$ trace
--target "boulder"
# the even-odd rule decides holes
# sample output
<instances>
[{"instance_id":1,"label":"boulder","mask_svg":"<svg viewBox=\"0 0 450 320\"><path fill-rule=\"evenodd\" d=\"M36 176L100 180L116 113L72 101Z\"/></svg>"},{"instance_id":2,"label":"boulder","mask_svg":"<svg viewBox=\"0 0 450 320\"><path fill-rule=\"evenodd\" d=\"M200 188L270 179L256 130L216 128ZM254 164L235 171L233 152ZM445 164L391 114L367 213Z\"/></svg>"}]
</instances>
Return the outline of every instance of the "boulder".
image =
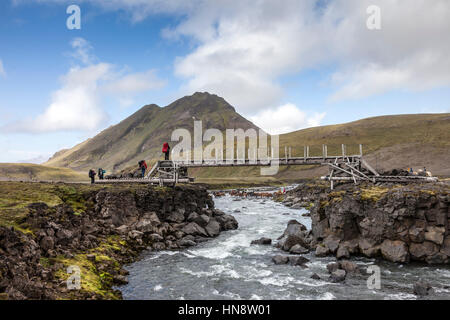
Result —
<instances>
[{"instance_id":1,"label":"boulder","mask_svg":"<svg viewBox=\"0 0 450 320\"><path fill-rule=\"evenodd\" d=\"M308 232L306 226L295 220L289 220L288 225L283 234L279 239L277 246L281 248L281 249L285 251L289 251L292 247L298 244L305 248L309 247L307 238Z\"/></svg>"},{"instance_id":2,"label":"boulder","mask_svg":"<svg viewBox=\"0 0 450 320\"><path fill-rule=\"evenodd\" d=\"M172 222L179 223L184 221L185 219L185 214L184 216L185 210L180 208L176 210L171 212L166 218L167 221Z\"/></svg>"},{"instance_id":3,"label":"boulder","mask_svg":"<svg viewBox=\"0 0 450 320\"><path fill-rule=\"evenodd\" d=\"M128 284L128 280L126 276L124 275L117 274L119 275L114 275L113 278L113 283L117 285L123 285Z\"/></svg>"},{"instance_id":4,"label":"boulder","mask_svg":"<svg viewBox=\"0 0 450 320\"><path fill-rule=\"evenodd\" d=\"M137 240L135 239L141 239L144 233L137 230L133 230L128 233L129 238Z\"/></svg>"},{"instance_id":5,"label":"boulder","mask_svg":"<svg viewBox=\"0 0 450 320\"><path fill-rule=\"evenodd\" d=\"M277 265L283 264L287 264L289 261L289 257L287 256L277 255L272 257L272 261Z\"/></svg>"},{"instance_id":6,"label":"boulder","mask_svg":"<svg viewBox=\"0 0 450 320\"><path fill-rule=\"evenodd\" d=\"M199 215L195 212L194 212L190 213L190 214L187 219L188 222L193 222L197 219Z\"/></svg>"},{"instance_id":7,"label":"boulder","mask_svg":"<svg viewBox=\"0 0 450 320\"><path fill-rule=\"evenodd\" d=\"M421 281L416 282L413 287L414 293L415 294L419 296L425 296L429 295L432 291L433 290L431 286L428 282L420 280Z\"/></svg>"},{"instance_id":8,"label":"boulder","mask_svg":"<svg viewBox=\"0 0 450 320\"><path fill-rule=\"evenodd\" d=\"M333 283L343 282L345 280L346 276L346 271L341 269L339 269L331 273L329 280Z\"/></svg>"},{"instance_id":9,"label":"boulder","mask_svg":"<svg viewBox=\"0 0 450 320\"><path fill-rule=\"evenodd\" d=\"M308 247L306 239L307 234L307 230L305 226L296 220L290 220L287 226L282 235L277 239L279 240L278 245L283 251L288 251L297 244L299 244L303 247Z\"/></svg>"},{"instance_id":10,"label":"boulder","mask_svg":"<svg viewBox=\"0 0 450 320\"><path fill-rule=\"evenodd\" d=\"M152 212L146 212L142 217L137 223L136 225L136 229L140 231L145 233L148 232L154 232L156 226L160 225L161 223L156 213Z\"/></svg>"},{"instance_id":11,"label":"boulder","mask_svg":"<svg viewBox=\"0 0 450 320\"><path fill-rule=\"evenodd\" d=\"M425 240L431 241L439 245L442 245L444 240L445 228L441 227L427 227L425 234Z\"/></svg>"},{"instance_id":12,"label":"boulder","mask_svg":"<svg viewBox=\"0 0 450 320\"><path fill-rule=\"evenodd\" d=\"M305 248L299 244L296 244L290 248L289 252L293 254L305 254L309 252L309 249Z\"/></svg>"},{"instance_id":13,"label":"boulder","mask_svg":"<svg viewBox=\"0 0 450 320\"><path fill-rule=\"evenodd\" d=\"M318 245L316 248L315 252L315 256L320 257L324 257L330 254L330 252L328 248L322 245Z\"/></svg>"},{"instance_id":14,"label":"boulder","mask_svg":"<svg viewBox=\"0 0 450 320\"><path fill-rule=\"evenodd\" d=\"M341 242L340 241L339 247L342 247L347 249L350 254L357 254L359 251L359 243L358 239L354 239Z\"/></svg>"},{"instance_id":15,"label":"boulder","mask_svg":"<svg viewBox=\"0 0 450 320\"><path fill-rule=\"evenodd\" d=\"M372 243L366 239L363 238L358 241L359 250L362 254L368 257L375 257L379 255L380 251L380 246Z\"/></svg>"},{"instance_id":16,"label":"boulder","mask_svg":"<svg viewBox=\"0 0 450 320\"><path fill-rule=\"evenodd\" d=\"M69 240L71 239L73 235L71 231L66 229L61 229L56 232L56 236L58 239L59 240Z\"/></svg>"},{"instance_id":17,"label":"boulder","mask_svg":"<svg viewBox=\"0 0 450 320\"><path fill-rule=\"evenodd\" d=\"M178 241L178 245L181 247L189 247L197 245L195 241L188 239L184 238Z\"/></svg>"},{"instance_id":18,"label":"boulder","mask_svg":"<svg viewBox=\"0 0 450 320\"><path fill-rule=\"evenodd\" d=\"M262 237L262 238L255 240L251 241L251 245L271 245L272 241L270 238L268 238Z\"/></svg>"},{"instance_id":19,"label":"boulder","mask_svg":"<svg viewBox=\"0 0 450 320\"><path fill-rule=\"evenodd\" d=\"M337 249L336 257L339 259L346 258L350 258L350 254L348 250L345 246L339 246L338 251Z\"/></svg>"},{"instance_id":20,"label":"boulder","mask_svg":"<svg viewBox=\"0 0 450 320\"><path fill-rule=\"evenodd\" d=\"M193 221L198 224L198 225L202 227L206 227L210 221L210 217L209 216L205 214L200 214L202 215L197 215L197 216Z\"/></svg>"},{"instance_id":21,"label":"boulder","mask_svg":"<svg viewBox=\"0 0 450 320\"><path fill-rule=\"evenodd\" d=\"M123 234L127 234L129 230L128 226L127 225L123 225L121 226L116 228L117 233L122 235Z\"/></svg>"},{"instance_id":22,"label":"boulder","mask_svg":"<svg viewBox=\"0 0 450 320\"><path fill-rule=\"evenodd\" d=\"M321 280L320 276L316 273L313 273L310 278L316 280Z\"/></svg>"},{"instance_id":23,"label":"boulder","mask_svg":"<svg viewBox=\"0 0 450 320\"><path fill-rule=\"evenodd\" d=\"M209 236L214 237L218 236L220 232L220 225L216 220L212 218L209 221L209 216L208 218L209 222L208 223L205 227L205 229Z\"/></svg>"},{"instance_id":24,"label":"boulder","mask_svg":"<svg viewBox=\"0 0 450 320\"><path fill-rule=\"evenodd\" d=\"M290 256L289 258L289 262L291 265L298 266L304 266L306 262L307 263L310 260L302 256Z\"/></svg>"},{"instance_id":25,"label":"boulder","mask_svg":"<svg viewBox=\"0 0 450 320\"><path fill-rule=\"evenodd\" d=\"M405 263L409 261L409 256L407 244L402 241L398 240L393 241L388 239L383 241L381 245L381 252L384 258L387 260L394 262Z\"/></svg>"},{"instance_id":26,"label":"boulder","mask_svg":"<svg viewBox=\"0 0 450 320\"><path fill-rule=\"evenodd\" d=\"M54 248L54 241L52 237L46 236L41 239L40 244L41 249L45 252Z\"/></svg>"},{"instance_id":27,"label":"boulder","mask_svg":"<svg viewBox=\"0 0 450 320\"><path fill-rule=\"evenodd\" d=\"M148 240L152 242L152 243L159 242L160 242L164 241L164 238L159 234L155 233L148 235Z\"/></svg>"},{"instance_id":28,"label":"boulder","mask_svg":"<svg viewBox=\"0 0 450 320\"><path fill-rule=\"evenodd\" d=\"M205 237L208 237L208 235L204 228L200 227L199 225L194 222L190 222L182 228L182 230L185 234L190 235L197 235Z\"/></svg>"},{"instance_id":29,"label":"boulder","mask_svg":"<svg viewBox=\"0 0 450 320\"><path fill-rule=\"evenodd\" d=\"M338 263L330 263L328 264L327 265L327 269L330 274L339 269L340 267Z\"/></svg>"},{"instance_id":30,"label":"boulder","mask_svg":"<svg viewBox=\"0 0 450 320\"><path fill-rule=\"evenodd\" d=\"M152 244L152 248L157 251L164 250L166 249L166 246L164 242L156 242Z\"/></svg>"},{"instance_id":31,"label":"boulder","mask_svg":"<svg viewBox=\"0 0 450 320\"><path fill-rule=\"evenodd\" d=\"M450 257L450 235L444 239L443 244L441 248L441 252L449 257Z\"/></svg>"},{"instance_id":32,"label":"boulder","mask_svg":"<svg viewBox=\"0 0 450 320\"><path fill-rule=\"evenodd\" d=\"M420 260L418 261L424 260L427 256L431 256L435 254L439 251L439 246L434 243L430 241L425 241L422 243L411 243L409 247L409 251L412 259L415 260Z\"/></svg>"},{"instance_id":33,"label":"boulder","mask_svg":"<svg viewBox=\"0 0 450 320\"><path fill-rule=\"evenodd\" d=\"M238 223L234 217L230 215L224 214L220 215L215 215L214 218L215 219L218 221L223 231L224 230L234 230L238 228Z\"/></svg>"},{"instance_id":34,"label":"boulder","mask_svg":"<svg viewBox=\"0 0 450 320\"><path fill-rule=\"evenodd\" d=\"M339 267L344 270L345 270L347 274L350 273L355 273L359 272L359 269L357 264L351 261L347 260L343 260L339 262Z\"/></svg>"},{"instance_id":35,"label":"boulder","mask_svg":"<svg viewBox=\"0 0 450 320\"><path fill-rule=\"evenodd\" d=\"M448 263L448 260L447 255L446 255L439 252L431 256L429 256L424 260L429 264L444 264Z\"/></svg>"},{"instance_id":36,"label":"boulder","mask_svg":"<svg viewBox=\"0 0 450 320\"><path fill-rule=\"evenodd\" d=\"M331 235L324 239L323 244L329 249L330 253L335 253L337 250L339 246L339 244L341 240L337 237L333 235Z\"/></svg>"},{"instance_id":37,"label":"boulder","mask_svg":"<svg viewBox=\"0 0 450 320\"><path fill-rule=\"evenodd\" d=\"M409 229L409 239L413 242L420 243L424 241L425 237L425 232L423 228L413 227Z\"/></svg>"}]
</instances>

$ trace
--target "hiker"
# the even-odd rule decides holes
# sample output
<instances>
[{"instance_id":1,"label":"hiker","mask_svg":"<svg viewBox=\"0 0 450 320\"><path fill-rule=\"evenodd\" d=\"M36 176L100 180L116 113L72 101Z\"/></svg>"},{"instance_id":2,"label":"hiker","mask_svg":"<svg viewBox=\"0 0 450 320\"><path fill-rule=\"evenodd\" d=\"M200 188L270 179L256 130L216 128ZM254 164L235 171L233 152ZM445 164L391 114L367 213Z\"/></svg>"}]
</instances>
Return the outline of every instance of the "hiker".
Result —
<instances>
[{"instance_id":1,"label":"hiker","mask_svg":"<svg viewBox=\"0 0 450 320\"><path fill-rule=\"evenodd\" d=\"M104 174L106 171L101 168L99 168L98 171L98 176L100 180L103 180L104 178Z\"/></svg>"},{"instance_id":2,"label":"hiker","mask_svg":"<svg viewBox=\"0 0 450 320\"><path fill-rule=\"evenodd\" d=\"M91 179L91 184L94 184L95 183L95 179L96 171L95 173L94 169L90 169L89 172L89 176Z\"/></svg>"},{"instance_id":3,"label":"hiker","mask_svg":"<svg viewBox=\"0 0 450 320\"><path fill-rule=\"evenodd\" d=\"M165 160L169 160L170 148L169 144L166 141L163 145L162 151L165 155Z\"/></svg>"},{"instance_id":4,"label":"hiker","mask_svg":"<svg viewBox=\"0 0 450 320\"><path fill-rule=\"evenodd\" d=\"M145 172L147 168L147 164L146 164L145 160L142 160L138 162L139 167L141 170L142 174L142 178L146 177L145 176Z\"/></svg>"}]
</instances>

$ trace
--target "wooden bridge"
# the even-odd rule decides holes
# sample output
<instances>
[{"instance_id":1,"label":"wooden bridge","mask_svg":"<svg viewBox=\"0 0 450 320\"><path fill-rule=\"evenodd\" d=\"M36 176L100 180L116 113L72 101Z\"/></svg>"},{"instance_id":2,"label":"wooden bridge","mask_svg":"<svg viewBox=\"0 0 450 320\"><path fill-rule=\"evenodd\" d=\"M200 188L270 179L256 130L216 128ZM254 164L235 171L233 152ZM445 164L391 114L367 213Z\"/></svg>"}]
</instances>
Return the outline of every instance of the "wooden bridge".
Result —
<instances>
[{"instance_id":1,"label":"wooden bridge","mask_svg":"<svg viewBox=\"0 0 450 320\"><path fill-rule=\"evenodd\" d=\"M174 185L178 183L189 183L194 182L194 178L188 177L188 168L213 167L244 167L255 166L259 167L270 166L313 165L326 165L329 169L328 175L320 178L330 181L331 189L333 189L335 181L352 181L356 184L358 181L381 182L400 182L437 181L437 178L431 177L410 175L406 176L382 176L363 158L362 145L359 145L359 154L346 155L346 146L342 144L342 152L340 155L328 156L328 146L322 145L322 156L310 156L309 152L310 146L304 146L304 153L303 157L292 157L290 148L285 148L285 156L276 158L269 157L265 159L257 159L256 155L253 159L240 159L228 160L210 159L194 160L190 159L182 160L159 160L155 164L144 178L120 179L114 179L100 180L95 183L143 183L163 185Z\"/></svg>"}]
</instances>

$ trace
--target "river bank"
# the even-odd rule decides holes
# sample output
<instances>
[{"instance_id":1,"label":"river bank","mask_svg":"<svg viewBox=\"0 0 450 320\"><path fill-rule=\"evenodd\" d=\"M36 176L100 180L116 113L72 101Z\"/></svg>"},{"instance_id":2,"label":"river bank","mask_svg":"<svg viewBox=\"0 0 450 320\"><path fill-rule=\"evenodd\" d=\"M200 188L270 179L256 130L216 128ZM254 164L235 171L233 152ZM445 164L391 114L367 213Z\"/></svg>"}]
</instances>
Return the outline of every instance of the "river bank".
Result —
<instances>
[{"instance_id":1,"label":"river bank","mask_svg":"<svg viewBox=\"0 0 450 320\"><path fill-rule=\"evenodd\" d=\"M127 283L127 272L121 266L135 261L143 250L176 250L196 245L219 235L221 231L236 229L238 224L233 217L214 208L214 203L205 188L195 186L166 188L132 185L108 186L88 185L2 182L0 188L0 299L121 299L121 292L112 287ZM79 267L82 288L71 290L67 287L67 279L73 275L68 268Z\"/></svg>"},{"instance_id":2,"label":"river bank","mask_svg":"<svg viewBox=\"0 0 450 320\"><path fill-rule=\"evenodd\" d=\"M117 287L122 293L124 299L252 299L296 300L359 299L450 299L450 267L446 265L440 266L411 263L407 264L394 263L380 259L361 256L353 256L348 259L338 260L333 256L317 257L313 249L301 253L285 252L280 246L286 233L286 226L298 225L301 231L300 223L305 226L305 233L311 232L311 219L306 209L286 206L272 198L260 198L253 196L231 196L231 192L213 198L216 208L234 216L240 225L238 229L222 233L218 237L193 247L178 251L144 251L138 261L124 267L129 273L129 284ZM365 270L371 267L379 267L381 285L379 289L367 287L367 282L370 276ZM433 288L434 292L426 296L416 296L414 285L423 280ZM335 272L334 267L347 269L345 278L338 282L332 278L330 271ZM274 258L280 256L286 257L293 262L275 264ZM256 239L266 238L272 241L263 241L252 244Z\"/></svg>"},{"instance_id":3,"label":"river bank","mask_svg":"<svg viewBox=\"0 0 450 320\"><path fill-rule=\"evenodd\" d=\"M424 262L428 264L450 264L450 217L449 213L450 193L450 186L445 183L398 185L388 184L364 184L357 186L350 184L342 184L330 191L328 184L320 182L301 183L297 188L283 195L278 200L291 207L309 207L312 223L312 231L300 242L314 251L317 256L333 255L339 258L348 258L354 255L362 255L368 257L377 257L399 263L407 263L411 261Z\"/></svg>"}]
</instances>

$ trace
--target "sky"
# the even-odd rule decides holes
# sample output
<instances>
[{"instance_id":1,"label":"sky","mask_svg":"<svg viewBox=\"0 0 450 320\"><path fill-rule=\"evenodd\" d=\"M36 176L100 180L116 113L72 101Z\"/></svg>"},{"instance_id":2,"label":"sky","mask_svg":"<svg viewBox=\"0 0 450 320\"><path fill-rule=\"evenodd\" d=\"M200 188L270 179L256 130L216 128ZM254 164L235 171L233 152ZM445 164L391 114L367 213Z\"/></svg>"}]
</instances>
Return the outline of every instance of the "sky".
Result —
<instances>
[{"instance_id":1,"label":"sky","mask_svg":"<svg viewBox=\"0 0 450 320\"><path fill-rule=\"evenodd\" d=\"M63 0L2 0L0 6L0 162L42 162L60 149L72 147L106 128L119 122L145 105L153 103L164 106L183 96L205 91L222 96L242 115L270 133L283 133L314 126L342 123L379 115L450 112L450 2L446 0L257 0L183 0L93 0L89 1ZM80 29L69 29L67 23L74 13L66 10L73 4L80 8Z\"/></svg>"}]
</instances>

